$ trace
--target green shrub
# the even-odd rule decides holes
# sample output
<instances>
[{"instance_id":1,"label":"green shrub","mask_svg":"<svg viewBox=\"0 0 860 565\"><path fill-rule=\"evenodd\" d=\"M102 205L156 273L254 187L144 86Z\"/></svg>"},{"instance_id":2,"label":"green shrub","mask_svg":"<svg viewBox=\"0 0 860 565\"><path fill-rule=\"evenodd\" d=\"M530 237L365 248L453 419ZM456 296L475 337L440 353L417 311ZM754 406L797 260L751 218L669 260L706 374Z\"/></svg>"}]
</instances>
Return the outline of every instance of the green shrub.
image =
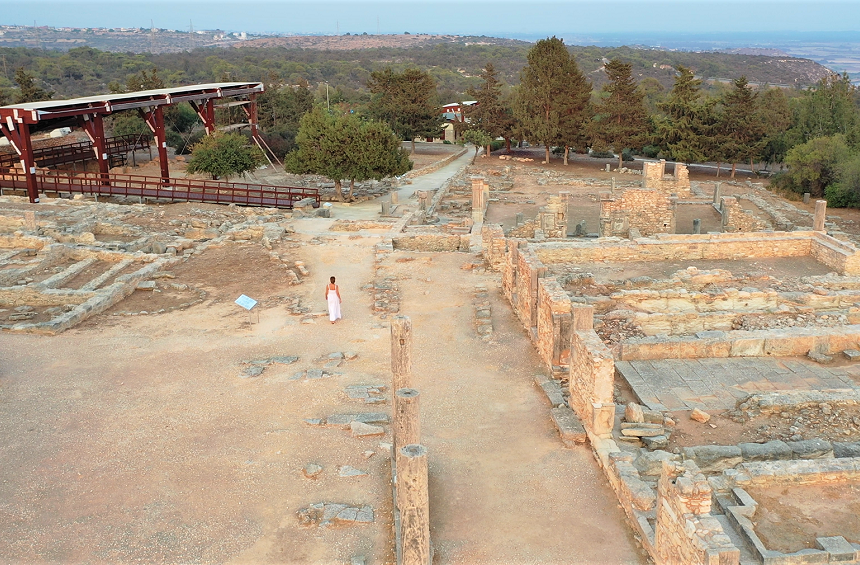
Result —
<instances>
[{"instance_id":1,"label":"green shrub","mask_svg":"<svg viewBox=\"0 0 860 565\"><path fill-rule=\"evenodd\" d=\"M622 161L632 161L634 160L633 151L630 149L623 149L622 152Z\"/></svg>"},{"instance_id":2,"label":"green shrub","mask_svg":"<svg viewBox=\"0 0 860 565\"><path fill-rule=\"evenodd\" d=\"M615 158L615 155L610 151L592 151L590 156L594 158L606 159Z\"/></svg>"},{"instance_id":3,"label":"green shrub","mask_svg":"<svg viewBox=\"0 0 860 565\"><path fill-rule=\"evenodd\" d=\"M647 145L642 148L642 155L647 158L657 158L660 152L660 148L656 146L652 145Z\"/></svg>"},{"instance_id":4,"label":"green shrub","mask_svg":"<svg viewBox=\"0 0 860 565\"><path fill-rule=\"evenodd\" d=\"M505 141L503 140L493 140L490 145L491 149L491 151L495 151L505 147Z\"/></svg>"},{"instance_id":5,"label":"green shrub","mask_svg":"<svg viewBox=\"0 0 860 565\"><path fill-rule=\"evenodd\" d=\"M446 139L447 140L443 140L443 144L447 145L451 145L452 143L452 142Z\"/></svg>"},{"instance_id":6,"label":"green shrub","mask_svg":"<svg viewBox=\"0 0 860 565\"><path fill-rule=\"evenodd\" d=\"M860 207L860 195L853 189L840 183L834 183L826 188L824 194L828 207L839 208L855 208Z\"/></svg>"}]
</instances>

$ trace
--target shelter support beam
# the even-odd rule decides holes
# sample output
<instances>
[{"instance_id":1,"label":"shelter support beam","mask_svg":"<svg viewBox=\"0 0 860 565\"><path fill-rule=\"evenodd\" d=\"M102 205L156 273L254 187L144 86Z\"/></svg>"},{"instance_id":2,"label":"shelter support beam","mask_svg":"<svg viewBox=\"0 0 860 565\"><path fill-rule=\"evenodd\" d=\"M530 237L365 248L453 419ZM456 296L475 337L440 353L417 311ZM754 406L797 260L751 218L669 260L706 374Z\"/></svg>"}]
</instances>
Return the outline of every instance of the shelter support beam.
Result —
<instances>
[{"instance_id":1,"label":"shelter support beam","mask_svg":"<svg viewBox=\"0 0 860 565\"><path fill-rule=\"evenodd\" d=\"M154 135L158 153L162 182L166 185L170 184L169 168L163 110L161 106L157 106L148 113L140 112L141 117L145 120Z\"/></svg>"},{"instance_id":2,"label":"shelter support beam","mask_svg":"<svg viewBox=\"0 0 860 565\"><path fill-rule=\"evenodd\" d=\"M34 154L32 147L29 124L25 123L21 120L14 121L10 116L5 123L0 123L0 130L16 151L20 157L22 166L22 171L25 176L28 198L31 203L39 203L39 198Z\"/></svg>"}]
</instances>

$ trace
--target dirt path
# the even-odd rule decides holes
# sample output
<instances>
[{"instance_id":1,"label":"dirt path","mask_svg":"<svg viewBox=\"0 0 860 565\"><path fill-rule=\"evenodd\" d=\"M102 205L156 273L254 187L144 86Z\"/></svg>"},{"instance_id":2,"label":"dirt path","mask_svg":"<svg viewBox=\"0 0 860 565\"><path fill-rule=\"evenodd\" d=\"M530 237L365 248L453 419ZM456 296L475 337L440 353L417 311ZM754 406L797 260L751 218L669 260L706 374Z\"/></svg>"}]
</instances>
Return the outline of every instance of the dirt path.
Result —
<instances>
[{"instance_id":1,"label":"dirt path","mask_svg":"<svg viewBox=\"0 0 860 565\"><path fill-rule=\"evenodd\" d=\"M469 257L461 254L414 254L405 254L416 260L391 264L403 290L402 312L412 318L415 338L414 384L421 392L422 437L430 452L431 490L431 534L437 553L437 563L640 563L636 549L614 497L587 448L564 450L549 417L549 407L531 378L543 369L529 342L501 296L496 275L461 274L460 267ZM495 335L489 344L478 339L474 329L472 301L476 284L486 284L491 290Z\"/></svg>"}]
</instances>

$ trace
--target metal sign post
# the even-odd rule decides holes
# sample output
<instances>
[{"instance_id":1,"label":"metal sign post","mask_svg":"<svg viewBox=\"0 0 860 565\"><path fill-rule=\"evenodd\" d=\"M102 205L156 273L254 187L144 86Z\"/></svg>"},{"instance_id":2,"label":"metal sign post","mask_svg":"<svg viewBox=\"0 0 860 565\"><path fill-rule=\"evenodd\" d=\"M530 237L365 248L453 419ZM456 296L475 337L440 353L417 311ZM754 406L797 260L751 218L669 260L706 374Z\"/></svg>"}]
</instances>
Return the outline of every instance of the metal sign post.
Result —
<instances>
[{"instance_id":1,"label":"metal sign post","mask_svg":"<svg viewBox=\"0 0 860 565\"><path fill-rule=\"evenodd\" d=\"M252 316L252 310L258 303L257 301L243 294L239 298L235 300L235 303L244 308L248 311L249 319L249 325L253 325ZM259 325L259 311L257 311L257 322Z\"/></svg>"}]
</instances>

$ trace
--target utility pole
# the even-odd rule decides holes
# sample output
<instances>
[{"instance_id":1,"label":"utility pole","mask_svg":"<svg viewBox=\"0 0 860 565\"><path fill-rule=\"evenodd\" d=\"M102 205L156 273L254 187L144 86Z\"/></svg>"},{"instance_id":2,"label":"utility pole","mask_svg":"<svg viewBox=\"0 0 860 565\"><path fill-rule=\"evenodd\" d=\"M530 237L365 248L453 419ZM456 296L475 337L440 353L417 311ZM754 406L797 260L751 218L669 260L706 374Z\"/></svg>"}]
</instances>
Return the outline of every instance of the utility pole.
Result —
<instances>
[{"instance_id":1,"label":"utility pole","mask_svg":"<svg viewBox=\"0 0 860 565\"><path fill-rule=\"evenodd\" d=\"M327 112L330 112L329 91L329 85L327 80L326 82L326 94L327 108Z\"/></svg>"}]
</instances>

